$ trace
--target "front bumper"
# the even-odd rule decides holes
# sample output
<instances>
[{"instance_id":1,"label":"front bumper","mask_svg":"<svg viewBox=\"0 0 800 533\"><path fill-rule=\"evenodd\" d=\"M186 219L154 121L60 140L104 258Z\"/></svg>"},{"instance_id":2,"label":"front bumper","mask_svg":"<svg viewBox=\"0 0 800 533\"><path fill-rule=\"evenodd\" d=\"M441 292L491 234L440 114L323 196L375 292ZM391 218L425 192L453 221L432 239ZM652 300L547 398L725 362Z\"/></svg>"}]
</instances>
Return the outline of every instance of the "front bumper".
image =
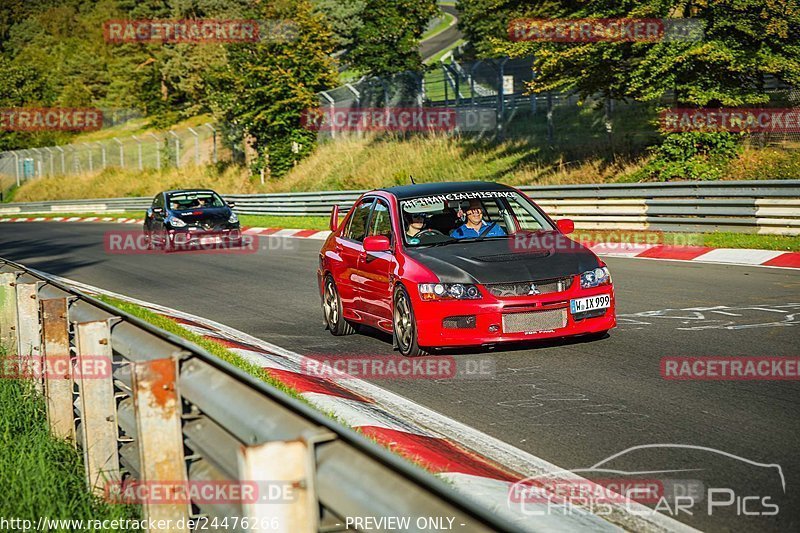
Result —
<instances>
[{"instance_id":1,"label":"front bumper","mask_svg":"<svg viewBox=\"0 0 800 533\"><path fill-rule=\"evenodd\" d=\"M220 242L237 242L241 240L242 234L238 225L235 226L210 229L206 229L193 226L178 228L172 228L168 231L170 240L177 245L190 245L213 241Z\"/></svg>"},{"instance_id":2,"label":"front bumper","mask_svg":"<svg viewBox=\"0 0 800 533\"><path fill-rule=\"evenodd\" d=\"M484 287L479 288L484 298L477 300L459 300L421 301L416 285L408 289L414 307L419 345L426 347L461 347L566 337L596 333L616 327L614 285L607 285L590 289L581 289L577 280L570 289L562 292L539 295L497 298L488 293ZM537 313L543 311L566 312L566 323L563 327L515 332L504 331L503 315L514 313ZM610 306L603 311L575 316L570 312L570 300L579 298L610 294ZM445 327L445 318L452 325L452 317L475 317L464 322L470 327Z\"/></svg>"}]
</instances>

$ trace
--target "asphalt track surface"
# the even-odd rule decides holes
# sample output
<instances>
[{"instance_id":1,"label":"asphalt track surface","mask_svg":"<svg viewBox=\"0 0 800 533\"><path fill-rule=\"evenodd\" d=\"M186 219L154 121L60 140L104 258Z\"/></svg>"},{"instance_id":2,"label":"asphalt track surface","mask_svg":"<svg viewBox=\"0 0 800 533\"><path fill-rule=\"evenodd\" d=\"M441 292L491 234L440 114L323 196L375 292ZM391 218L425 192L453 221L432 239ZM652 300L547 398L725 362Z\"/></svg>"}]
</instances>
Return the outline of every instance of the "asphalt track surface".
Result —
<instances>
[{"instance_id":1,"label":"asphalt track surface","mask_svg":"<svg viewBox=\"0 0 800 533\"><path fill-rule=\"evenodd\" d=\"M457 24L453 24L442 32L432 37L421 42L419 46L420 54L423 59L428 59L457 41L464 36L458 29ZM451 6L438 6L441 10L458 18L459 14L455 7Z\"/></svg>"},{"instance_id":2,"label":"asphalt track surface","mask_svg":"<svg viewBox=\"0 0 800 533\"><path fill-rule=\"evenodd\" d=\"M593 342L550 342L453 355L462 369L467 361L487 361L492 373L444 380L378 380L377 384L566 469L585 469L633 446L649 444L679 444L711 448L716 451L664 447L632 450L603 466L630 473L681 469L680 473L627 475L644 479L677 479L701 481L705 500L673 517L707 531L797 531L800 527L800 381L667 381L659 373L662 356L799 356L800 273L795 270L614 258L607 258L616 286L620 326L604 339ZM315 274L321 241L297 239L262 240L262 250L252 255L215 255L178 253L163 255L117 255L104 252L103 235L108 230L135 230L137 225L44 222L0 224L0 256L44 271L212 319L304 355L335 354L392 355L391 338L376 332L367 332L334 339L323 327ZM729 488L735 492L715 493L715 501L732 499L731 505L708 508L708 488ZM780 505L777 516L741 516L745 512L772 512L771 502ZM778 468L754 464L778 465L786 481L784 494ZM592 479L618 478L623 475L605 473Z\"/></svg>"}]
</instances>

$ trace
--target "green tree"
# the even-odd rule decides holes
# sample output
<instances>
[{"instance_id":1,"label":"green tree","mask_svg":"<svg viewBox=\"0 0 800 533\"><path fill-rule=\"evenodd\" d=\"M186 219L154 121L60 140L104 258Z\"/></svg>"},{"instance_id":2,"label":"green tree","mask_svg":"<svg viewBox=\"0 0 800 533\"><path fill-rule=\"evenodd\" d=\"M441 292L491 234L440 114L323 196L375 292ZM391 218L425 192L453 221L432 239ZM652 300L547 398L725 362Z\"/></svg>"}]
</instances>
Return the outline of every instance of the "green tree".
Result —
<instances>
[{"instance_id":1,"label":"green tree","mask_svg":"<svg viewBox=\"0 0 800 533\"><path fill-rule=\"evenodd\" d=\"M422 59L419 53L419 42L429 21L438 11L435 0L367 0L363 16L363 25L355 34L355 44L349 56L349 60L357 69L376 75L387 75L407 71L419 71L422 67Z\"/></svg>"},{"instance_id":2,"label":"green tree","mask_svg":"<svg viewBox=\"0 0 800 533\"><path fill-rule=\"evenodd\" d=\"M246 45L235 44L228 47L228 62L223 68L208 72L208 80L212 87L212 106L218 116L233 127L241 130L243 138L252 137L261 162L254 170L265 166L275 178L284 174L300 159L312 151L316 138L314 133L302 127L301 120L303 112L318 105L316 93L334 86L337 80L335 64L330 55L334 47L331 33L322 16L314 12L309 0L293 0L279 4L263 5L259 17L268 20L290 20L293 30L286 35ZM292 147L299 147L297 154Z\"/></svg>"},{"instance_id":3,"label":"green tree","mask_svg":"<svg viewBox=\"0 0 800 533\"><path fill-rule=\"evenodd\" d=\"M362 19L367 2L363 0L313 0L314 9L325 17L332 30L336 51L347 51L353 46L357 35L364 23Z\"/></svg>"}]
</instances>

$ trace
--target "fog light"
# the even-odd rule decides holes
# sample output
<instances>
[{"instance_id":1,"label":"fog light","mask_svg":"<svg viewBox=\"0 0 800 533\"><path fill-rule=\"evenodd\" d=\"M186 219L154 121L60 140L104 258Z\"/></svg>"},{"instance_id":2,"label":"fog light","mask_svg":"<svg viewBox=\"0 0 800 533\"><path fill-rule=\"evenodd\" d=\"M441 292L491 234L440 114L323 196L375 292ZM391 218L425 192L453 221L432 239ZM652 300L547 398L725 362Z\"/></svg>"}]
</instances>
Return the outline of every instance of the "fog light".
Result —
<instances>
[{"instance_id":1,"label":"fog light","mask_svg":"<svg viewBox=\"0 0 800 533\"><path fill-rule=\"evenodd\" d=\"M495 324L493 324L488 327L488 331L491 333L496 333L498 330L499 332L499 325Z\"/></svg>"}]
</instances>

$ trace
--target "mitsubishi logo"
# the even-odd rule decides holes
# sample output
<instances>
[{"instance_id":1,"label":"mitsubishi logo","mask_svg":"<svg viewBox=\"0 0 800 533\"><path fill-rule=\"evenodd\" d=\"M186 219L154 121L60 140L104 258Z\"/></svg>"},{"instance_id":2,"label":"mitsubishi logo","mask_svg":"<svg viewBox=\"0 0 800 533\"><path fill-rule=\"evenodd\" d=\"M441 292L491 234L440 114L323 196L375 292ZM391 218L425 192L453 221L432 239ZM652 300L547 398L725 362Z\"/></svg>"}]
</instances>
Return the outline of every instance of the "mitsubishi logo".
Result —
<instances>
[{"instance_id":1,"label":"mitsubishi logo","mask_svg":"<svg viewBox=\"0 0 800 533\"><path fill-rule=\"evenodd\" d=\"M537 289L535 283L531 283L529 293L528 291L528 295L538 295L542 293Z\"/></svg>"}]
</instances>

